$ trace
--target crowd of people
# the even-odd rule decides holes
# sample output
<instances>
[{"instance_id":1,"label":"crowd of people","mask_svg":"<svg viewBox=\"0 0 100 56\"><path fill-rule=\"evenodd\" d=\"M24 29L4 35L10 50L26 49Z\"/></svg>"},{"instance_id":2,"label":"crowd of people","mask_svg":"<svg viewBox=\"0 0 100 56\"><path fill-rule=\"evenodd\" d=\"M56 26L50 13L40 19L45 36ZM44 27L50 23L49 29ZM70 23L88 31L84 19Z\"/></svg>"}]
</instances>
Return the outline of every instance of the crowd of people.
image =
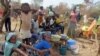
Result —
<instances>
[{"instance_id":1,"label":"crowd of people","mask_svg":"<svg viewBox=\"0 0 100 56\"><path fill-rule=\"evenodd\" d=\"M53 10L51 5L48 10L48 14L49 15L45 16L46 14L44 9L42 5L36 13L35 12L33 17L33 14L33 13L28 3L23 3L21 6L20 19L21 23L20 25L20 29L19 33L21 33L17 35L17 33L15 32L11 32L11 28L10 15L8 15L8 16L5 22L6 22L5 27L6 25L6 30L8 33L6 34L4 48L3 47L4 51L4 56L11 56L13 53L14 52L20 53L16 55L20 56L18 55L22 56L20 55L24 56L28 56L29 55L25 52L28 50L29 52L30 50L34 52L32 53L36 53L33 55L44 56L50 56L48 55L55 56L59 56L59 52L58 54L57 51L54 50L51 43L51 39L52 35L57 35L57 32L61 32L61 34L64 34L64 28L65 28L64 24L65 20L63 19L65 19L63 15L56 14ZM68 48L74 50L78 47L75 47L76 45L76 41L67 37L70 36L74 37L72 38L77 37L74 35L76 35L75 31L77 22L79 22L81 17L80 12L77 13L75 7L71 12L70 16L70 20L68 26L68 36L67 35L64 39L66 40L63 40L67 43L69 43L69 44ZM72 43L71 47L70 45L70 40ZM17 39L19 38L22 40ZM62 42L62 39L61 40ZM74 46L74 49L73 47Z\"/></svg>"}]
</instances>

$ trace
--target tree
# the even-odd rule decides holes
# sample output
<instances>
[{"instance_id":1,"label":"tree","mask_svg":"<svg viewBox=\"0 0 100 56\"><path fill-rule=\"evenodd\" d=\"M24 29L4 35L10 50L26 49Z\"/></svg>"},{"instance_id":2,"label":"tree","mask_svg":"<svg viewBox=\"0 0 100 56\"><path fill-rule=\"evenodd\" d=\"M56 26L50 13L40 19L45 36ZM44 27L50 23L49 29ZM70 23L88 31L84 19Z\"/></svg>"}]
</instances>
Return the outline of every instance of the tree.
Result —
<instances>
[{"instance_id":1,"label":"tree","mask_svg":"<svg viewBox=\"0 0 100 56\"><path fill-rule=\"evenodd\" d=\"M33 0L35 7L38 8L42 5L43 0Z\"/></svg>"},{"instance_id":2,"label":"tree","mask_svg":"<svg viewBox=\"0 0 100 56\"><path fill-rule=\"evenodd\" d=\"M66 14L64 13L68 11L68 7L66 3L65 5L62 1L59 5L54 8L54 11L58 14Z\"/></svg>"},{"instance_id":3,"label":"tree","mask_svg":"<svg viewBox=\"0 0 100 56\"><path fill-rule=\"evenodd\" d=\"M88 11L89 15L89 16L94 17L95 16L99 16L100 14L100 1L96 3L91 6ZM92 1L92 3L93 3L93 2Z\"/></svg>"},{"instance_id":4,"label":"tree","mask_svg":"<svg viewBox=\"0 0 100 56\"><path fill-rule=\"evenodd\" d=\"M0 0L1 5L4 7L4 12L2 18L0 20L1 20L0 23L0 32L2 32L3 25L5 21L5 18L9 15L10 11L10 8L9 3L12 1L10 0Z\"/></svg>"},{"instance_id":5,"label":"tree","mask_svg":"<svg viewBox=\"0 0 100 56\"><path fill-rule=\"evenodd\" d=\"M100 4L99 6L93 7L91 8L89 12L90 16L99 16L100 14Z\"/></svg>"}]
</instances>

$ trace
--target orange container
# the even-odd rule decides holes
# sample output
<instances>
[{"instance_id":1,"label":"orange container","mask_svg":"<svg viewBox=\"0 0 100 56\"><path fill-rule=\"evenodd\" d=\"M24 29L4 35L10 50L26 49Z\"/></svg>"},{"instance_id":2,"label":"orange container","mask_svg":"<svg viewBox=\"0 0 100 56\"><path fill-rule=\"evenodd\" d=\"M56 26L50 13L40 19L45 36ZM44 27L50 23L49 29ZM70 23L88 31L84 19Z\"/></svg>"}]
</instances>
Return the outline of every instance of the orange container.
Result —
<instances>
[{"instance_id":1,"label":"orange container","mask_svg":"<svg viewBox=\"0 0 100 56\"><path fill-rule=\"evenodd\" d=\"M94 20L89 27L87 31L83 32L83 36L84 35L87 37L89 37L92 33L93 28L96 26L96 20Z\"/></svg>"}]
</instances>

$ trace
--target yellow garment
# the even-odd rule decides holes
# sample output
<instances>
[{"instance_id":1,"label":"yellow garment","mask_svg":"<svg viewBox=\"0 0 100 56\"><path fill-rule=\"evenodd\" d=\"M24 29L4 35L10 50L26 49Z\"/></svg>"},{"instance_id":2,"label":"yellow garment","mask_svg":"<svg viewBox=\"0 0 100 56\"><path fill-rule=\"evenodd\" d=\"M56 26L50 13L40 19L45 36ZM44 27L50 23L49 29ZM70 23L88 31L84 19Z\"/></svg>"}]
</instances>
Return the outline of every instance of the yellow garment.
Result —
<instances>
[{"instance_id":1,"label":"yellow garment","mask_svg":"<svg viewBox=\"0 0 100 56\"><path fill-rule=\"evenodd\" d=\"M88 31L88 26L83 26L82 29L82 31Z\"/></svg>"},{"instance_id":2,"label":"yellow garment","mask_svg":"<svg viewBox=\"0 0 100 56\"><path fill-rule=\"evenodd\" d=\"M60 41L61 36L59 35L52 35L51 38L52 41Z\"/></svg>"},{"instance_id":3,"label":"yellow garment","mask_svg":"<svg viewBox=\"0 0 100 56\"><path fill-rule=\"evenodd\" d=\"M58 18L56 20L57 25L58 24L62 21Z\"/></svg>"},{"instance_id":4,"label":"yellow garment","mask_svg":"<svg viewBox=\"0 0 100 56\"><path fill-rule=\"evenodd\" d=\"M62 19L64 18L60 17L56 19L56 23L58 24L62 22L64 20Z\"/></svg>"}]
</instances>

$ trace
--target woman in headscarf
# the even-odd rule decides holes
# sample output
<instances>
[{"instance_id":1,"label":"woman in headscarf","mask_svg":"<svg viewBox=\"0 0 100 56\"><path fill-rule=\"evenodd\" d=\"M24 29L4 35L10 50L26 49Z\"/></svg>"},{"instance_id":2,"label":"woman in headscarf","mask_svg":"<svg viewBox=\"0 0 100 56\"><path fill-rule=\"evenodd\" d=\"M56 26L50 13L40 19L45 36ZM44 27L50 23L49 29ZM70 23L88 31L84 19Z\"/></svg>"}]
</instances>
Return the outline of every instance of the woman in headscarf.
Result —
<instances>
[{"instance_id":1,"label":"woman in headscarf","mask_svg":"<svg viewBox=\"0 0 100 56\"><path fill-rule=\"evenodd\" d=\"M23 50L19 48L22 48L20 47L27 48L40 52L42 52L40 50L36 49L31 46L24 44L19 41L18 41L16 33L12 32L8 33L6 37L6 41L4 47L4 56L11 56L13 52L16 52L23 56L28 56L28 54L27 54L23 51L21 51Z\"/></svg>"}]
</instances>

